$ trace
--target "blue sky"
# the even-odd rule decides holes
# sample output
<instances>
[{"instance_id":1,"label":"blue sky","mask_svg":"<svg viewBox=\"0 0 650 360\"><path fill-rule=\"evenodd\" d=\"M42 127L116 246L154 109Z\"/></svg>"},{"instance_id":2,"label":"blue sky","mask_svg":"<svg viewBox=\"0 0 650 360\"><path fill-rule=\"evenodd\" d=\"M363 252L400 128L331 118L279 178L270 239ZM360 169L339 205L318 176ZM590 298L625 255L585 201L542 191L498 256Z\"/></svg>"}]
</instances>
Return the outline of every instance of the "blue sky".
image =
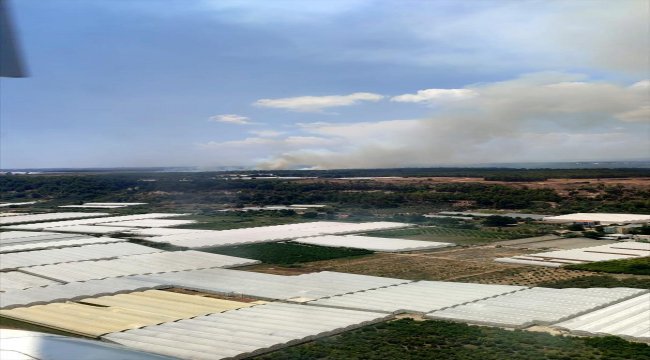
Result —
<instances>
[{"instance_id":1,"label":"blue sky","mask_svg":"<svg viewBox=\"0 0 650 360\"><path fill-rule=\"evenodd\" d=\"M27 79L2 79L0 97L0 168L51 167L179 166L210 167L240 165L267 168L321 168L447 165L489 162L616 160L650 158L649 127L648 0L498 1L400 1L378 0L313 1L143 0L15 0L10 3L30 75Z\"/></svg>"}]
</instances>

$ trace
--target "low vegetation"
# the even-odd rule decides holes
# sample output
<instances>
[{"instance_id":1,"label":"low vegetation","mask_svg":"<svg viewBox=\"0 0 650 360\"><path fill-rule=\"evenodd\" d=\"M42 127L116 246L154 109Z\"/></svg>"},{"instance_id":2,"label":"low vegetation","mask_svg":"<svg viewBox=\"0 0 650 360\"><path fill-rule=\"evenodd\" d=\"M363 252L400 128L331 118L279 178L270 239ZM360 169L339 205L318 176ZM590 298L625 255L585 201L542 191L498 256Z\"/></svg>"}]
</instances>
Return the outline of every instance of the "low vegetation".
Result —
<instances>
[{"instance_id":1,"label":"low vegetation","mask_svg":"<svg viewBox=\"0 0 650 360\"><path fill-rule=\"evenodd\" d=\"M193 229L220 230L257 227L264 226L280 225L303 222L307 219L295 214L288 214L280 212L271 211L261 212L233 212L221 213L213 215L192 215L183 217L181 219L196 220L197 223L180 226L180 228Z\"/></svg>"},{"instance_id":2,"label":"low vegetation","mask_svg":"<svg viewBox=\"0 0 650 360\"><path fill-rule=\"evenodd\" d=\"M612 276L602 275L594 275L592 276L586 276L556 281L540 283L538 286L555 288L585 288L600 287L605 288L628 287L635 288L650 289L650 278L629 278L619 279Z\"/></svg>"},{"instance_id":3,"label":"low vegetation","mask_svg":"<svg viewBox=\"0 0 650 360\"><path fill-rule=\"evenodd\" d=\"M289 265L307 262L359 256L373 254L371 251L360 249L342 248L326 247L288 242L281 242L279 243L263 243L223 247L209 248L201 249L202 251L259 260L268 264Z\"/></svg>"},{"instance_id":4,"label":"low vegetation","mask_svg":"<svg viewBox=\"0 0 650 360\"><path fill-rule=\"evenodd\" d=\"M408 318L366 327L334 337L324 339L279 351L256 358L260 360L351 359L473 359L481 360L496 359L526 360L559 359L575 360L590 359L625 359L646 360L650 359L650 346L639 343L632 343L616 337L583 338L556 336L545 333L521 331L512 331L496 328L482 327L439 321L415 321Z\"/></svg>"},{"instance_id":5,"label":"low vegetation","mask_svg":"<svg viewBox=\"0 0 650 360\"><path fill-rule=\"evenodd\" d=\"M513 229L492 230L482 229L468 229L433 226L431 227L421 227L373 232L368 234L372 236L395 238L407 238L420 240L437 241L448 241L461 244L484 243L529 237L538 235L538 233L524 229L523 230Z\"/></svg>"},{"instance_id":6,"label":"low vegetation","mask_svg":"<svg viewBox=\"0 0 650 360\"><path fill-rule=\"evenodd\" d=\"M179 173L167 172L147 172L83 173L36 175L12 175L0 176L0 193L5 201L40 200L52 206L90 201L128 201L147 202L152 207L205 213L232 206L326 203L339 210L354 211L361 209L396 209L411 208L429 212L439 210L459 210L453 205L461 202L466 209L516 209L544 213L582 212L586 211L650 213L650 193L646 188L630 185L607 185L600 180L613 177L632 177L647 178L650 174L649 169L589 169L555 170L545 169L529 170L507 169L433 169L400 169L321 171L278 171L279 176L318 176L320 179L299 181L268 180L226 180L220 172ZM570 178L592 178L579 187L573 185L563 190L531 183L531 179ZM341 176L412 176L411 180L402 182L357 180L353 181L335 180ZM458 183L454 182L428 181L427 176L443 177L456 176L473 178L477 181ZM507 182L484 182L484 178Z\"/></svg>"},{"instance_id":7,"label":"low vegetation","mask_svg":"<svg viewBox=\"0 0 650 360\"><path fill-rule=\"evenodd\" d=\"M629 259L606 261L582 264L570 265L566 266L567 269L600 272L625 274L646 275L650 275L650 257L643 257L641 258Z\"/></svg>"}]
</instances>

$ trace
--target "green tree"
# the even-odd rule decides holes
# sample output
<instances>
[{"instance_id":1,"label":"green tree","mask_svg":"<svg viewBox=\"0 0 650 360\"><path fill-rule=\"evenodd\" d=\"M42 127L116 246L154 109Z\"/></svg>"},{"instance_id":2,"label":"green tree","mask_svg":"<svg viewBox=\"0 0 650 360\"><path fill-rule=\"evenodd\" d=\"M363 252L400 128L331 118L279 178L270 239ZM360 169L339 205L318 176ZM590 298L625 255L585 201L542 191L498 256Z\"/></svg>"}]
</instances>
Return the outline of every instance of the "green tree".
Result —
<instances>
[{"instance_id":1,"label":"green tree","mask_svg":"<svg viewBox=\"0 0 650 360\"><path fill-rule=\"evenodd\" d=\"M517 223L517 220L511 217L505 216L495 215L487 217L483 220L483 224L486 226L493 227L501 227L506 226Z\"/></svg>"}]
</instances>

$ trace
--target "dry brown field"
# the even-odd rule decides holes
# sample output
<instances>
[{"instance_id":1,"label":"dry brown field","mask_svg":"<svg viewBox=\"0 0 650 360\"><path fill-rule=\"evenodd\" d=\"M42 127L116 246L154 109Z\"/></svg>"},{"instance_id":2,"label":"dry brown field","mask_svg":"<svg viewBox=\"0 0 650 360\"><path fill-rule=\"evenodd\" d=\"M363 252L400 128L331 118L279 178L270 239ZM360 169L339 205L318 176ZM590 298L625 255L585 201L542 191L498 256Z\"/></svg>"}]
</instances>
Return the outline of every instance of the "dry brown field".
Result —
<instances>
[{"instance_id":1,"label":"dry brown field","mask_svg":"<svg viewBox=\"0 0 650 360\"><path fill-rule=\"evenodd\" d=\"M575 278L595 274L591 272L567 270L555 268L498 263L493 258L520 255L535 251L488 245L429 252L405 253L398 254L392 253L381 253L355 258L339 259L311 262L289 267L264 264L247 267L246 270L275 274L292 275L320 271L334 271L376 276L389 277L413 280L438 280L493 284L504 284L528 286L535 286L542 283Z\"/></svg>"},{"instance_id":2,"label":"dry brown field","mask_svg":"<svg viewBox=\"0 0 650 360\"><path fill-rule=\"evenodd\" d=\"M536 188L551 188L559 191L575 189L584 186L596 186L600 184L607 186L621 185L627 187L633 187L646 189L650 189L650 178L643 177L621 178L609 178L597 179L593 178L575 179L550 179L543 181L523 182L511 181L487 181L482 178L472 177L401 177L385 178L377 177L379 178L353 180L347 179L315 179L295 180L299 182L309 183L318 182L347 183L351 181L373 181L383 183L405 184L409 183L432 184L455 183L473 183L496 184L521 187Z\"/></svg>"}]
</instances>

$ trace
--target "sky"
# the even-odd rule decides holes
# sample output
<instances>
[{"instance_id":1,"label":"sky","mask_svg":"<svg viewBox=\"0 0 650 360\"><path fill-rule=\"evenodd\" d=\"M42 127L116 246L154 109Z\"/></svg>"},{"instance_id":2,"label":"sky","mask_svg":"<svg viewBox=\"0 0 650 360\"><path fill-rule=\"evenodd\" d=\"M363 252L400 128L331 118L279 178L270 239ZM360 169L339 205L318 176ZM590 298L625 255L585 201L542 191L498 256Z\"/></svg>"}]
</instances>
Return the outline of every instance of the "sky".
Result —
<instances>
[{"instance_id":1,"label":"sky","mask_svg":"<svg viewBox=\"0 0 650 360\"><path fill-rule=\"evenodd\" d=\"M16 0L8 1L30 77L0 79L0 168L191 166L210 169L226 165L266 169L312 169L402 167L524 162L647 160L650 156L650 0L429 0Z\"/></svg>"}]
</instances>

